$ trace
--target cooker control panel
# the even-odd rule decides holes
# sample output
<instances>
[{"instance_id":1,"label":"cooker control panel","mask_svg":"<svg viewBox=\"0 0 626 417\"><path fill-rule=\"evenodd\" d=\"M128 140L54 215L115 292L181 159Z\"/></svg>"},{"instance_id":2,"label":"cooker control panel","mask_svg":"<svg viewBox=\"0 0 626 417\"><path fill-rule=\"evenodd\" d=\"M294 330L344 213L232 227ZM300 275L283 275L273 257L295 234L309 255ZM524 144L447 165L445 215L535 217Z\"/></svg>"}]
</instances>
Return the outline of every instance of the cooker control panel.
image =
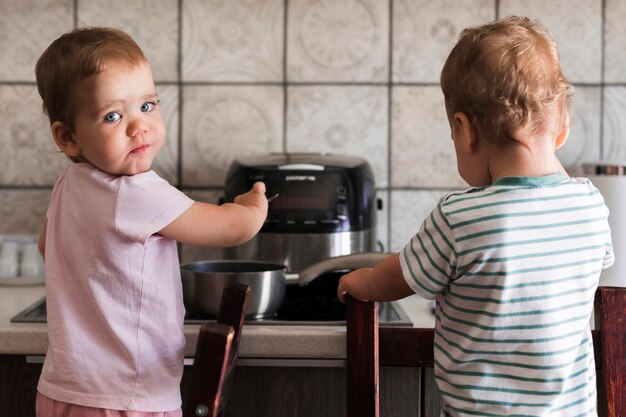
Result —
<instances>
[{"instance_id":1,"label":"cooker control panel","mask_svg":"<svg viewBox=\"0 0 626 417\"><path fill-rule=\"evenodd\" d=\"M250 189L254 182L263 181L266 185L266 196L279 195L269 203L268 217L262 231L281 233L327 233L345 231L358 231L374 228L376 206L375 189L373 178L369 164L352 168L340 167L324 167L317 169L295 166L289 169L240 167L237 171L229 173L226 189L226 201L233 201L236 196Z\"/></svg>"}]
</instances>

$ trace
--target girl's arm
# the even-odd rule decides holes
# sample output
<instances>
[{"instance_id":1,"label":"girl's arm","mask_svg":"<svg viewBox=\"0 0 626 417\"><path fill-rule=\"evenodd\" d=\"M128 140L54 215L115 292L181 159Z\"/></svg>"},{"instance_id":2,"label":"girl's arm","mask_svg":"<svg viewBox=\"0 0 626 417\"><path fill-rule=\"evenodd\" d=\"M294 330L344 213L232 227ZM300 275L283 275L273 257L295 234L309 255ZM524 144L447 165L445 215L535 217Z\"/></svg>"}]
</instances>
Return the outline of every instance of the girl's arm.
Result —
<instances>
[{"instance_id":1,"label":"girl's arm","mask_svg":"<svg viewBox=\"0 0 626 417\"><path fill-rule=\"evenodd\" d=\"M45 260L45 248L46 238L47 220L48 222L47 217L45 217L42 225L40 231L38 239L38 248L40 252L44 258Z\"/></svg>"},{"instance_id":2,"label":"girl's arm","mask_svg":"<svg viewBox=\"0 0 626 417\"><path fill-rule=\"evenodd\" d=\"M181 242L196 245L212 247L226 247L238 245L246 242L256 235L264 223L267 216L268 203L265 194L265 185L261 182L257 182L250 191L235 198L235 202L219 205L197 202L193 203L189 209L159 232L165 236Z\"/></svg>"},{"instance_id":3,"label":"girl's arm","mask_svg":"<svg viewBox=\"0 0 626 417\"><path fill-rule=\"evenodd\" d=\"M365 268L359 269L342 276L339 283L337 293L340 301L345 302L345 295L349 294L355 298L364 301L391 301L403 298L415 293L408 285L403 276L399 259L399 254L394 254L386 258L373 268Z\"/></svg>"}]
</instances>

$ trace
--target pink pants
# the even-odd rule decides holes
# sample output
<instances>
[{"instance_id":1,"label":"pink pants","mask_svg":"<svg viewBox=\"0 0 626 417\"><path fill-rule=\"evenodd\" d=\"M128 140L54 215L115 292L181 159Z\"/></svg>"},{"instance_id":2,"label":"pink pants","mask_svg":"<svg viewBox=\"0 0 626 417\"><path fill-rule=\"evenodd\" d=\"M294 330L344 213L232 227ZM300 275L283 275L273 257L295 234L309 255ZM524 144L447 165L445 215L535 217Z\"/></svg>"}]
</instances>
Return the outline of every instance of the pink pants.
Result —
<instances>
[{"instance_id":1,"label":"pink pants","mask_svg":"<svg viewBox=\"0 0 626 417\"><path fill-rule=\"evenodd\" d=\"M162 412L149 412L137 411L115 410L89 407L61 402L49 398L37 392L36 403L36 417L182 417L182 410L180 409L174 411Z\"/></svg>"}]
</instances>

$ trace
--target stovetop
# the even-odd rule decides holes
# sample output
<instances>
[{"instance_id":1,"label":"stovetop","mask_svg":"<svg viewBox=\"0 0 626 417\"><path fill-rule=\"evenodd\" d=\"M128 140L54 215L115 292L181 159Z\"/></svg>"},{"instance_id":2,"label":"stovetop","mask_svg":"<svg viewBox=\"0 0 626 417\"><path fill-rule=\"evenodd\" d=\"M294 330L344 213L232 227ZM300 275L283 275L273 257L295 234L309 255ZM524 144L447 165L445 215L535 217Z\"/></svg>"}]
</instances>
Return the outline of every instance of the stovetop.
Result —
<instances>
[{"instance_id":1,"label":"stovetop","mask_svg":"<svg viewBox=\"0 0 626 417\"><path fill-rule=\"evenodd\" d=\"M342 274L338 273L328 273L305 286L293 285L287 285L285 297L282 305L274 315L260 319L245 320L245 324L254 325L296 325L316 326L345 325L346 315L346 305L337 300L336 291L338 282ZM389 326L412 326L412 322L401 306L397 303L384 302L379 304L379 325L384 327ZM19 323L46 323L46 301L44 297L12 318L10 322ZM216 319L213 317L188 311L185 318L185 324L199 324Z\"/></svg>"},{"instance_id":2,"label":"stovetop","mask_svg":"<svg viewBox=\"0 0 626 417\"><path fill-rule=\"evenodd\" d=\"M267 318L246 320L244 324L251 325L291 325L322 326L345 325L345 305L342 312L335 311L331 314L323 312L312 316L303 316L298 314L290 315L281 310L272 316ZM400 305L396 303L383 302L385 303L379 303L379 325L384 327L389 326L412 326L412 322ZM46 310L46 299L42 298L10 319L12 323L47 323ZM186 312L184 324L201 324L207 321L216 320L213 317Z\"/></svg>"}]
</instances>

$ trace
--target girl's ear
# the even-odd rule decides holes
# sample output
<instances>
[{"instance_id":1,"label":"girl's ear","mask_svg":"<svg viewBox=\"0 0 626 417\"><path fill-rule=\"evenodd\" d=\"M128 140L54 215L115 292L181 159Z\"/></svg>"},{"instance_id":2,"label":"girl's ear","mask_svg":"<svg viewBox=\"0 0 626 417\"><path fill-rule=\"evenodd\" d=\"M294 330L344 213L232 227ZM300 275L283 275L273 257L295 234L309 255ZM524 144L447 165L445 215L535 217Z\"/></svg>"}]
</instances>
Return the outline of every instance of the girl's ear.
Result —
<instances>
[{"instance_id":1,"label":"girl's ear","mask_svg":"<svg viewBox=\"0 0 626 417\"><path fill-rule=\"evenodd\" d=\"M74 137L74 133L63 122L59 121L55 121L51 126L52 134L57 145L59 149L69 157L74 158L80 156L80 148Z\"/></svg>"},{"instance_id":2,"label":"girl's ear","mask_svg":"<svg viewBox=\"0 0 626 417\"><path fill-rule=\"evenodd\" d=\"M478 144L478 136L473 124L465 113L461 112L456 112L453 116L453 122L455 126L457 137L461 145L466 151L470 153L474 152Z\"/></svg>"},{"instance_id":3,"label":"girl's ear","mask_svg":"<svg viewBox=\"0 0 626 417\"><path fill-rule=\"evenodd\" d=\"M570 122L569 113L565 111L565 118L561 132L560 132L556 138L555 145L555 149L560 149L565 143L566 142L569 135L569 128Z\"/></svg>"}]
</instances>

